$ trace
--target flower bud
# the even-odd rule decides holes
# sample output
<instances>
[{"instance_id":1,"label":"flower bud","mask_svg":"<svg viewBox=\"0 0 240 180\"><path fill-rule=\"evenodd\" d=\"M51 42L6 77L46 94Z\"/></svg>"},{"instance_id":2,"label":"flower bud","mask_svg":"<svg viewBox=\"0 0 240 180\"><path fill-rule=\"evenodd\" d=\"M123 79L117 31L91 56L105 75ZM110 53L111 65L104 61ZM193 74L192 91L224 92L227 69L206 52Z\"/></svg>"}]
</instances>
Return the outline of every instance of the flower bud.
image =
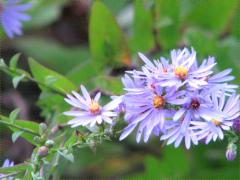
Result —
<instances>
[{"instance_id":1,"label":"flower bud","mask_svg":"<svg viewBox=\"0 0 240 180\"><path fill-rule=\"evenodd\" d=\"M52 140L47 140L45 144L46 146L50 148L53 147L54 143L54 141Z\"/></svg>"},{"instance_id":2,"label":"flower bud","mask_svg":"<svg viewBox=\"0 0 240 180\"><path fill-rule=\"evenodd\" d=\"M39 133L41 134L45 133L47 129L47 125L44 123L40 123L39 126Z\"/></svg>"},{"instance_id":3,"label":"flower bud","mask_svg":"<svg viewBox=\"0 0 240 180\"><path fill-rule=\"evenodd\" d=\"M237 146L235 144L231 143L230 143L227 148L226 153L226 157L228 161L232 161L236 158L237 152Z\"/></svg>"},{"instance_id":4,"label":"flower bud","mask_svg":"<svg viewBox=\"0 0 240 180\"><path fill-rule=\"evenodd\" d=\"M55 135L59 129L59 126L58 125L54 126L51 130L51 134Z\"/></svg>"},{"instance_id":5,"label":"flower bud","mask_svg":"<svg viewBox=\"0 0 240 180\"><path fill-rule=\"evenodd\" d=\"M233 121L233 123L232 128L235 132L239 134L240 132L240 117L236 119Z\"/></svg>"},{"instance_id":6,"label":"flower bud","mask_svg":"<svg viewBox=\"0 0 240 180\"><path fill-rule=\"evenodd\" d=\"M39 144L41 142L41 138L38 136L34 136L34 141Z\"/></svg>"},{"instance_id":7,"label":"flower bud","mask_svg":"<svg viewBox=\"0 0 240 180\"><path fill-rule=\"evenodd\" d=\"M48 150L48 147L44 146L41 146L38 150L38 155L41 157L43 157L47 156L49 148Z\"/></svg>"}]
</instances>

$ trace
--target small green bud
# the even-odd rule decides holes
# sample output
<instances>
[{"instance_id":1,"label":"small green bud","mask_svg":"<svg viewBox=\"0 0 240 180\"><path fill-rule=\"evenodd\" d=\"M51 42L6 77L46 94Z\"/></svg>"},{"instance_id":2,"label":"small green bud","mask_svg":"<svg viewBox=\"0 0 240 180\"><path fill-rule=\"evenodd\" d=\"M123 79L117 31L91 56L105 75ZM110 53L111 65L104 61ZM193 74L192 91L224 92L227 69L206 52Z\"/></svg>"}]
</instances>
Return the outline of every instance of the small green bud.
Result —
<instances>
[{"instance_id":1,"label":"small green bud","mask_svg":"<svg viewBox=\"0 0 240 180\"><path fill-rule=\"evenodd\" d=\"M34 136L34 140L36 143L40 143L41 142L41 138L38 136Z\"/></svg>"},{"instance_id":2,"label":"small green bud","mask_svg":"<svg viewBox=\"0 0 240 180\"><path fill-rule=\"evenodd\" d=\"M50 148L54 146L54 141L52 140L47 140L45 144L46 146Z\"/></svg>"},{"instance_id":3,"label":"small green bud","mask_svg":"<svg viewBox=\"0 0 240 180\"><path fill-rule=\"evenodd\" d=\"M38 150L38 154L40 157L44 157L47 156L49 150L48 147L44 146L41 146Z\"/></svg>"},{"instance_id":4,"label":"small green bud","mask_svg":"<svg viewBox=\"0 0 240 180\"><path fill-rule=\"evenodd\" d=\"M41 134L45 133L47 129L47 125L44 123L40 123L39 126L39 133Z\"/></svg>"}]
</instances>

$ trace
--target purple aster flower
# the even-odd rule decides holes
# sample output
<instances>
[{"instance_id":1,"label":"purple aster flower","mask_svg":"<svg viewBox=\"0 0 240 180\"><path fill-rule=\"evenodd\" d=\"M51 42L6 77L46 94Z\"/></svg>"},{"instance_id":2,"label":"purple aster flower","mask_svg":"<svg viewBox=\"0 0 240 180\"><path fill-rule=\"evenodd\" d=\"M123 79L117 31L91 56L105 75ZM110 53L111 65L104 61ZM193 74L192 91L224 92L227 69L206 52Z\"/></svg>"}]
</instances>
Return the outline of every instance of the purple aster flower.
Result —
<instances>
[{"instance_id":1,"label":"purple aster flower","mask_svg":"<svg viewBox=\"0 0 240 180\"><path fill-rule=\"evenodd\" d=\"M1 1L0 2L0 23L3 27L8 37L13 38L15 34L18 35L22 35L22 21L29 21L31 17L24 12L32 7L32 4L30 3L21 4L21 0L7 0L6 4Z\"/></svg>"},{"instance_id":2,"label":"purple aster flower","mask_svg":"<svg viewBox=\"0 0 240 180\"><path fill-rule=\"evenodd\" d=\"M208 83L206 87L204 87L205 89L214 90L216 94L217 93L221 92L223 90L226 92L224 93L234 93L236 88L238 88L238 86L236 85L226 83L228 82L235 79L235 77L229 74L232 72L232 69L228 68L228 69L222 71L218 73L211 76L209 76L205 78ZM211 65L215 63L215 59L213 58L209 58L208 60L204 60L203 65L207 66ZM220 89L221 91L219 91Z\"/></svg>"},{"instance_id":3,"label":"purple aster flower","mask_svg":"<svg viewBox=\"0 0 240 180\"><path fill-rule=\"evenodd\" d=\"M115 103L113 104L118 104L118 105L114 111L119 115L120 114L125 112L125 105L123 101L123 95L121 96L113 96L111 97L113 102Z\"/></svg>"},{"instance_id":4,"label":"purple aster flower","mask_svg":"<svg viewBox=\"0 0 240 180\"><path fill-rule=\"evenodd\" d=\"M186 95L187 100L185 104L183 104L181 108L178 110L177 111L173 117L173 120L176 121L182 121L182 130L183 132L189 127L191 119L192 120L200 120L201 118L204 119L209 119L212 117L218 117L218 118L222 116L222 113L217 109L212 109L212 103L210 99L206 97L208 97L206 93L200 93L198 90L194 92L188 92Z\"/></svg>"},{"instance_id":5,"label":"purple aster flower","mask_svg":"<svg viewBox=\"0 0 240 180\"><path fill-rule=\"evenodd\" d=\"M96 94L96 96L92 99L86 89L82 84L81 86L81 91L83 95L83 96L79 95L77 92L73 91L72 90L72 94L68 94L66 99L65 97L66 102L73 106L73 110L65 112L63 113L68 116L72 116L76 117L68 122L68 124L72 126L70 127L84 126L88 126L92 127L96 125L96 124L100 124L104 121L107 123L112 124L113 120L111 119L117 116L117 113L113 111L118 107L119 103L119 101L118 100L114 100L110 102L104 106L101 106L98 102L101 96L100 92Z\"/></svg>"},{"instance_id":6,"label":"purple aster flower","mask_svg":"<svg viewBox=\"0 0 240 180\"><path fill-rule=\"evenodd\" d=\"M213 63L205 65L205 60L198 68L197 64L196 53L192 47L191 52L186 48L182 49L184 50L172 50L171 53L171 62L172 60L171 68L168 69L168 72L159 77L160 82L161 80L161 85L164 86L168 87L175 86L180 87L186 84L187 85L194 88L199 88L202 86L207 85L206 77L213 73L211 70L216 64L217 63ZM213 57L209 57L210 59Z\"/></svg>"},{"instance_id":7,"label":"purple aster flower","mask_svg":"<svg viewBox=\"0 0 240 180\"><path fill-rule=\"evenodd\" d=\"M212 96L212 102L213 106L212 110L214 110L221 111L223 116L219 117L212 115L214 116L208 117L204 120L206 121L190 121L193 126L191 129L195 130L199 140L205 138L206 138L206 144L208 144L211 140L216 141L217 137L218 138L222 140L224 136L223 130L228 131L231 127L233 123L233 120L236 118L240 115L240 106L239 95L233 95L228 99L226 103L225 104L225 99L226 97L224 93L224 91L220 97L217 97L214 93Z\"/></svg>"},{"instance_id":8,"label":"purple aster flower","mask_svg":"<svg viewBox=\"0 0 240 180\"><path fill-rule=\"evenodd\" d=\"M6 159L4 162L2 167L4 168L5 167L10 167L14 166L14 162L9 161L11 160ZM4 177L4 174L0 174L0 179ZM13 180L13 177L8 177L8 180Z\"/></svg>"},{"instance_id":9,"label":"purple aster flower","mask_svg":"<svg viewBox=\"0 0 240 180\"><path fill-rule=\"evenodd\" d=\"M164 125L166 113L166 106L172 104L177 105L185 103L185 99L180 98L184 95L184 91L176 92L175 87L166 89L164 89L158 85L153 88L149 88L148 86L138 87L138 88L133 84L132 88L130 88L127 83L127 87L123 88L128 92L124 95L123 102L125 103L126 111L125 120L129 123L127 127L123 130L123 132L120 137L120 141L125 138L134 130L137 125L140 125L137 132L136 141L140 142L142 134L144 134L144 142L147 142L154 128L158 126L162 129L164 128ZM132 81L128 79L129 83Z\"/></svg>"},{"instance_id":10,"label":"purple aster flower","mask_svg":"<svg viewBox=\"0 0 240 180\"><path fill-rule=\"evenodd\" d=\"M185 143L185 146L188 150L191 146L191 142L196 145L198 145L198 140L196 135L195 135L193 130L188 127L184 127L183 121L187 122L188 121L184 119L187 119L191 117L187 117L191 114L187 114L182 121L176 121L178 122L173 121L169 121L168 125L165 127L166 129L165 133L161 136L160 140L165 140L167 141L167 145L174 143L175 148L179 147L179 146L184 139Z\"/></svg>"},{"instance_id":11,"label":"purple aster flower","mask_svg":"<svg viewBox=\"0 0 240 180\"><path fill-rule=\"evenodd\" d=\"M191 146L191 142L196 145L198 144L198 139L196 135L195 134L194 128L191 127L191 122L195 120L200 120L206 118L208 119L214 116L215 117L221 117L222 113L216 110L215 111L211 109L212 105L211 99L207 98L206 99L206 94L201 94L198 90L194 92L189 92L185 94L187 99L186 103L182 104L180 108L177 110L173 116L173 121L170 125L165 127L167 131L165 131L160 139L163 140L167 140L167 145L174 143L174 146L177 147L181 144L182 140L185 139L185 145L188 150Z\"/></svg>"},{"instance_id":12,"label":"purple aster flower","mask_svg":"<svg viewBox=\"0 0 240 180\"><path fill-rule=\"evenodd\" d=\"M150 72L156 77L161 76L163 74L167 73L169 68L170 68L169 62L165 58L161 57L159 62L159 60L153 60L153 62L150 61L144 54L140 53L138 53L138 54L140 58L145 64L142 68L143 72L143 75L146 75L146 72L144 72L144 69L146 69Z\"/></svg>"},{"instance_id":13,"label":"purple aster flower","mask_svg":"<svg viewBox=\"0 0 240 180\"><path fill-rule=\"evenodd\" d=\"M154 85L155 87L159 82L159 78L162 74L166 74L168 70L169 66L169 64L167 60L163 58L161 58L161 61L157 60L153 60L153 62L150 61L146 56L141 53L138 53L138 54L140 58L145 64L142 68L142 71L132 70L134 71L127 71L133 78L138 79L142 81L144 85L151 89L154 89Z\"/></svg>"}]
</instances>

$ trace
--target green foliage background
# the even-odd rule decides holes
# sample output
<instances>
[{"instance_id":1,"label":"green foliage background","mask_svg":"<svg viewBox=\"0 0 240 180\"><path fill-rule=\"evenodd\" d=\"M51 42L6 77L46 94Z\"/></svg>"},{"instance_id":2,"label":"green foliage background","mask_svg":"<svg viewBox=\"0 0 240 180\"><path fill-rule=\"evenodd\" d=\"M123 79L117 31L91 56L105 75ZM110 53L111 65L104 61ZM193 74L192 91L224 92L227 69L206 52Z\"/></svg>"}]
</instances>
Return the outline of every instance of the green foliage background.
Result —
<instances>
[{"instance_id":1,"label":"green foliage background","mask_svg":"<svg viewBox=\"0 0 240 180\"><path fill-rule=\"evenodd\" d=\"M98 88L118 95L123 92L120 79L122 74L112 75L113 71L120 68L138 67L141 63L137 56L137 52L143 52L153 59L168 55L172 48L193 47L197 52L199 62L210 55L215 56L218 64L215 71L219 71L229 67L233 69L233 74L236 78L233 83L240 84L240 71L240 0L130 0L94 0L88 12L88 41L73 46L69 46L60 42L55 38L47 36L43 31L48 31L49 27L61 18L61 14L64 7L72 3L72 1L64 0L40 0L34 2L34 7L30 12L33 19L25 24L25 35L12 40L4 38L4 33L0 33L4 41L0 43L3 50L5 46L11 47L34 59L29 60L29 68L35 79L40 82L41 95L36 103L42 110L41 114L49 125L67 122L67 118L60 113L69 108L58 94L52 94L44 85L49 85L60 93L66 93L78 88L81 83L91 89ZM169 179L173 178L226 179L240 179L239 168L239 158L232 163L225 159L226 140L208 145L201 144L187 151L182 147L175 149L171 146L162 146L157 137L153 137L148 144L136 144L134 134L122 142L115 141L105 142L97 146L96 153L87 147L74 152L75 162L71 163L62 158L58 168L59 172L63 172L62 177L123 177L129 179L159 179L164 178ZM30 136L29 142L33 141Z\"/></svg>"}]
</instances>

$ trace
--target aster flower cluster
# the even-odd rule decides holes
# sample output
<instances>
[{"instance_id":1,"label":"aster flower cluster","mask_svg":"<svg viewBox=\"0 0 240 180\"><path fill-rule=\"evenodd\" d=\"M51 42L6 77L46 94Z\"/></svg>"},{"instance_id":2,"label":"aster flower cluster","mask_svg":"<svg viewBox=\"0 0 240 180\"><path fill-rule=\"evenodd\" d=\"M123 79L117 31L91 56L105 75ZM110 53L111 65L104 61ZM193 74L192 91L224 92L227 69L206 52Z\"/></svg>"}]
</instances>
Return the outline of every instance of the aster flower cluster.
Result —
<instances>
[{"instance_id":1,"label":"aster flower cluster","mask_svg":"<svg viewBox=\"0 0 240 180\"><path fill-rule=\"evenodd\" d=\"M161 141L166 141L166 145L173 144L177 148L183 141L187 149L191 148L191 144L197 145L200 141L207 144L211 141L222 140L224 137L224 132L232 128L233 122L240 114L240 108L239 96L235 92L238 86L228 83L235 78L230 75L232 69L227 69L216 74L213 73L213 69L216 64L214 57L209 57L203 60L201 64L198 64L195 50L185 48L181 50L171 50L170 59L161 57L160 60L155 60L151 61L144 55L139 52L139 57L144 63L140 70L127 71L122 79L125 92L124 96L112 97L113 100L105 106L100 106L99 101L101 94L99 93L92 99L84 86L81 86L82 96L74 91L65 98L66 102L74 107L63 114L76 117L67 123L73 127L84 126L89 128L97 126L104 122L113 125L120 112L124 112L124 119L128 125L123 130L120 136L120 140L124 139L137 128L136 138L137 144L142 140L147 143L151 135L159 136Z\"/></svg>"},{"instance_id":2,"label":"aster flower cluster","mask_svg":"<svg viewBox=\"0 0 240 180\"><path fill-rule=\"evenodd\" d=\"M24 12L28 10L32 7L32 3L27 3L23 4L22 5L21 0L8 0L6 1L0 0L0 24L3 28L9 38L13 38L16 35L22 35L22 22L25 21L29 21L31 17Z\"/></svg>"},{"instance_id":3,"label":"aster flower cluster","mask_svg":"<svg viewBox=\"0 0 240 180\"><path fill-rule=\"evenodd\" d=\"M181 50L172 50L170 56L169 60L162 57L158 60L150 61L147 57L140 53L139 56L144 63L140 71L136 70L131 71L127 71L125 75L122 79L126 93L123 98L123 102L125 105L125 120L128 124L121 135L120 140L125 138L135 129L137 129L136 141L140 142L142 135L144 142L147 142L151 134L160 136L160 140L164 140L169 144L173 144L177 148L183 140L187 149L193 144L197 145L199 141L203 141L207 144L211 141L222 140L224 137L224 131L228 131L232 126L233 122L240 114L239 105L239 95L235 95L235 90L238 86L227 83L235 78L230 75L231 68L213 75L213 69L216 64L214 57L209 57L200 64L198 64L195 50L185 48Z\"/></svg>"}]
</instances>

